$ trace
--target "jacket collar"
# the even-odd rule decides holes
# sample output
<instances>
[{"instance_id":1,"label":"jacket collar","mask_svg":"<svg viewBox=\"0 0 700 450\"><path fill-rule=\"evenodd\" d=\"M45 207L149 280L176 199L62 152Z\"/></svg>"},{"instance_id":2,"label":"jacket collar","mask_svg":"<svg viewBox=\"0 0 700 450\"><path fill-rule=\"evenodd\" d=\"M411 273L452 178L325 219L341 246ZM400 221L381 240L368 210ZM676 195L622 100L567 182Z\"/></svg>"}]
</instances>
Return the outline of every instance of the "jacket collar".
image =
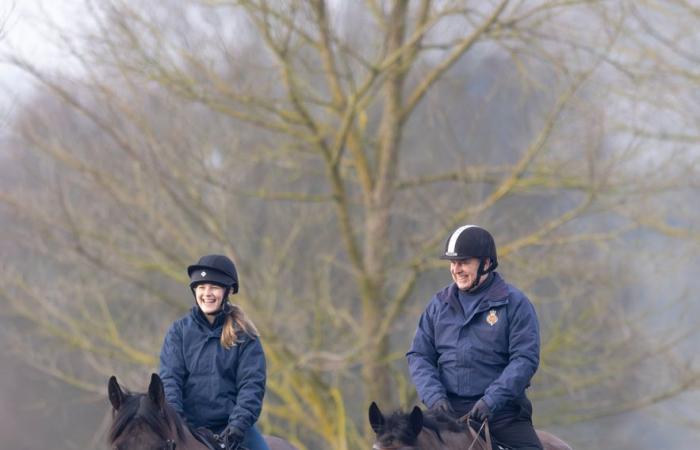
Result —
<instances>
[{"instance_id":1,"label":"jacket collar","mask_svg":"<svg viewBox=\"0 0 700 450\"><path fill-rule=\"evenodd\" d=\"M479 290L479 292L483 292L483 296L480 302L481 306L485 304L489 307L504 303L508 296L508 289L507 285L501 276L496 272L492 272L490 276L493 278L485 283L489 283L484 291ZM452 283L444 289L436 294L437 299L448 304L457 311L463 311L459 300L457 283Z\"/></svg>"},{"instance_id":2,"label":"jacket collar","mask_svg":"<svg viewBox=\"0 0 700 450\"><path fill-rule=\"evenodd\" d=\"M216 314L214 322L211 324L206 316L196 304L191 308L191 313L195 320L202 325L206 326L207 328L214 329L222 327L227 316L230 311L231 307L227 300L225 300L222 309Z\"/></svg>"}]
</instances>

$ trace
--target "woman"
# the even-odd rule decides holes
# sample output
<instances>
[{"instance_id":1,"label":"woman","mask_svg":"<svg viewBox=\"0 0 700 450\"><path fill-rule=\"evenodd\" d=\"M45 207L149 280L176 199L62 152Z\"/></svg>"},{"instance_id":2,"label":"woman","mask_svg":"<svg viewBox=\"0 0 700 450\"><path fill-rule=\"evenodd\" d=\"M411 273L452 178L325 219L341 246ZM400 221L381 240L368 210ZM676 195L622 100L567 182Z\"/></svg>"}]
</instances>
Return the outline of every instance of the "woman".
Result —
<instances>
[{"instance_id":1,"label":"woman","mask_svg":"<svg viewBox=\"0 0 700 450\"><path fill-rule=\"evenodd\" d=\"M237 272L234 264L226 255L205 255L195 264L187 268L195 303L188 314L174 322L166 334L160 356L160 374L168 402L194 429L204 427L220 436L228 449L236 449L239 445L250 450L269 450L260 433L254 425L260 414L265 389L266 373L265 357L257 329L240 308L228 302L228 296L238 292Z\"/></svg>"}]
</instances>

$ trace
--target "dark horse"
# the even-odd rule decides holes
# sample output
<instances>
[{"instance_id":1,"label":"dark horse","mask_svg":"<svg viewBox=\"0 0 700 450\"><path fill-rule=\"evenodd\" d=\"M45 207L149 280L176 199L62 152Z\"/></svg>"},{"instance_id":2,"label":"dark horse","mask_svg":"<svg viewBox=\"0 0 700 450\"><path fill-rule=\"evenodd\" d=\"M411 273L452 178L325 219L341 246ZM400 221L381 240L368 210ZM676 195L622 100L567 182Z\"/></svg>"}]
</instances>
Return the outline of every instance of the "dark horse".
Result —
<instances>
[{"instance_id":1,"label":"dark horse","mask_svg":"<svg viewBox=\"0 0 700 450\"><path fill-rule=\"evenodd\" d=\"M113 422L109 431L108 440L111 447L116 450L207 450L207 446L197 440L180 417L166 402L162 382L157 374L152 374L147 393L131 393L122 389L113 375L109 380L108 387L109 399L113 408ZM276 437L266 435L264 438L271 450L298 450L288 442Z\"/></svg>"},{"instance_id":2,"label":"dark horse","mask_svg":"<svg viewBox=\"0 0 700 450\"><path fill-rule=\"evenodd\" d=\"M425 414L417 405L409 414L398 411L386 417L382 413L374 401L369 408L369 422L376 435L373 450L465 450L469 449L478 450L488 449L492 447L486 444L483 439L477 437L466 424L458 422L442 414L429 411ZM536 430L545 450L571 450L570 446L552 434L541 430Z\"/></svg>"}]
</instances>

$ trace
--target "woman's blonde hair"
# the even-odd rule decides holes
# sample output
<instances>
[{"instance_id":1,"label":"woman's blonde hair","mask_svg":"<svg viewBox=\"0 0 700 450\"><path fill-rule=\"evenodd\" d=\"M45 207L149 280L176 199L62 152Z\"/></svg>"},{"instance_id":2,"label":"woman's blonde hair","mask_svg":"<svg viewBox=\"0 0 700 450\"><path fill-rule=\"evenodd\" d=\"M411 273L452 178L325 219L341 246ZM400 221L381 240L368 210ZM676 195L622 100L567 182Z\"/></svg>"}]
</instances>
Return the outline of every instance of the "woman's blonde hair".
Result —
<instances>
[{"instance_id":1,"label":"woman's blonde hair","mask_svg":"<svg viewBox=\"0 0 700 450\"><path fill-rule=\"evenodd\" d=\"M221 336L221 344L225 349L229 349L236 345L238 338L238 332L243 332L254 338L259 336L259 332L254 324L239 306L234 304L229 304L226 317Z\"/></svg>"}]
</instances>

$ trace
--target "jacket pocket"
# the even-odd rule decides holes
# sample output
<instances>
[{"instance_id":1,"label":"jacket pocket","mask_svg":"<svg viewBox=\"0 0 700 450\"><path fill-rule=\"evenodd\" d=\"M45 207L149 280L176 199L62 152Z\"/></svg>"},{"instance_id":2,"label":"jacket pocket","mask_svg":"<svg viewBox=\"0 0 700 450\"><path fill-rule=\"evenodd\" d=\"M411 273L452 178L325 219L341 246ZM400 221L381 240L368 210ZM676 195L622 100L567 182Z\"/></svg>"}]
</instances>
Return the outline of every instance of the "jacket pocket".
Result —
<instances>
[{"instance_id":1,"label":"jacket pocket","mask_svg":"<svg viewBox=\"0 0 700 450\"><path fill-rule=\"evenodd\" d=\"M440 379L448 394L462 396L467 395L464 391L465 387L469 386L470 374L470 368L457 366L454 362L449 365L441 366L440 369Z\"/></svg>"}]
</instances>

